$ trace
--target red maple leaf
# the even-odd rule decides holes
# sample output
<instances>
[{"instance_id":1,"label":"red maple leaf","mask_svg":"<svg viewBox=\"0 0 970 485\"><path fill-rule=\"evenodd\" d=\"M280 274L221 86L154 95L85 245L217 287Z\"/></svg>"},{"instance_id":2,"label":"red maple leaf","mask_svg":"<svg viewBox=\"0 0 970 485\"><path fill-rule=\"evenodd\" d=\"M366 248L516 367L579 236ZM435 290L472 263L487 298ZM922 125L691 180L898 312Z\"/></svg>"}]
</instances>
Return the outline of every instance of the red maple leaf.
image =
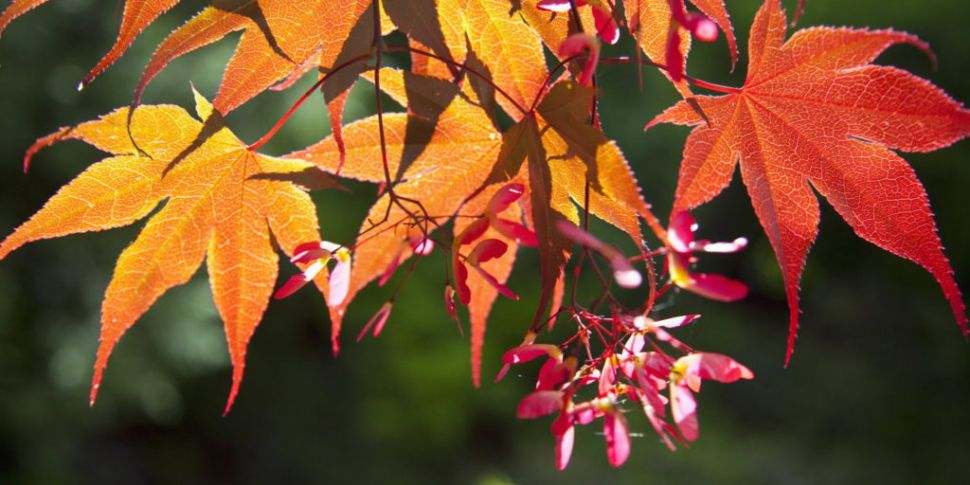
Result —
<instances>
[{"instance_id":1,"label":"red maple leaf","mask_svg":"<svg viewBox=\"0 0 970 485\"><path fill-rule=\"evenodd\" d=\"M695 126L686 143L673 210L688 210L715 198L729 183L737 163L758 217L769 239L782 270L790 311L790 325L786 361L790 360L798 325L798 298L799 280L808 252L817 235L820 208L811 187L825 197L858 236L894 254L916 262L936 277L963 333L969 334L964 303L938 235L925 191L910 166L892 150L926 152L948 146L970 134L970 112L931 83L899 68L869 64L885 49L897 43L909 43L929 53L928 45L911 35L895 31L821 27L800 30L785 42L786 18L778 0L767 0L758 12L749 37L749 71L743 88L726 88L724 96L702 96L695 98L702 113L683 100L649 123L647 127L663 122Z\"/></svg>"}]
</instances>

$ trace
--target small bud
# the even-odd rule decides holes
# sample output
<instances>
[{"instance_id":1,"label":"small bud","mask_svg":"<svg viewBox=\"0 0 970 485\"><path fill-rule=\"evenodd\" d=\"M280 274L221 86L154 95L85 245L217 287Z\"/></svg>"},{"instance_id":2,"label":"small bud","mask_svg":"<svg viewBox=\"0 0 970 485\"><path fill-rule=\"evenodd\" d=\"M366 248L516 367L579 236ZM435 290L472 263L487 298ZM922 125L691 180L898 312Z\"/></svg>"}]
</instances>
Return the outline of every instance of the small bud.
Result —
<instances>
[{"instance_id":1,"label":"small bud","mask_svg":"<svg viewBox=\"0 0 970 485\"><path fill-rule=\"evenodd\" d=\"M541 0L536 4L537 9L550 12L561 13L568 12L571 8L571 4L569 0ZM575 0L575 4L577 7L586 5L585 0Z\"/></svg>"},{"instance_id":2,"label":"small bud","mask_svg":"<svg viewBox=\"0 0 970 485\"><path fill-rule=\"evenodd\" d=\"M415 254L422 256L426 256L432 253L435 246L434 242L430 239L421 239L416 242L412 242L412 249Z\"/></svg>"},{"instance_id":3,"label":"small bud","mask_svg":"<svg viewBox=\"0 0 970 485\"><path fill-rule=\"evenodd\" d=\"M640 273L632 268L619 270L614 272L614 278L620 287L630 289L639 287L642 282L642 277Z\"/></svg>"},{"instance_id":4,"label":"small bud","mask_svg":"<svg viewBox=\"0 0 970 485\"><path fill-rule=\"evenodd\" d=\"M702 42L712 42L716 40L719 34L717 25L711 20L704 16L695 14L691 17L690 28L693 37Z\"/></svg>"},{"instance_id":5,"label":"small bud","mask_svg":"<svg viewBox=\"0 0 970 485\"><path fill-rule=\"evenodd\" d=\"M709 253L732 253L737 252L745 248L748 242L746 238L740 237L730 242L719 242L715 243L707 242L698 242L693 245L692 249Z\"/></svg>"}]
</instances>

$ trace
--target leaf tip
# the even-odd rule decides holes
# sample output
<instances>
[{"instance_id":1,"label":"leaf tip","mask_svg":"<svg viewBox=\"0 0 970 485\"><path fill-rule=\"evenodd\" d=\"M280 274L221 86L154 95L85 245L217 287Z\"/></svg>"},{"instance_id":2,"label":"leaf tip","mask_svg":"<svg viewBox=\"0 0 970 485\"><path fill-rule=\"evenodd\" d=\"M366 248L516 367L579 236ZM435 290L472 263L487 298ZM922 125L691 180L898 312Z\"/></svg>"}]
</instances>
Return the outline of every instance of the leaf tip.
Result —
<instances>
[{"instance_id":1,"label":"leaf tip","mask_svg":"<svg viewBox=\"0 0 970 485\"><path fill-rule=\"evenodd\" d=\"M472 375L472 383L475 388L480 388L481 384L482 353L486 328L486 318L472 314L471 333L471 351L470 360Z\"/></svg>"},{"instance_id":2,"label":"leaf tip","mask_svg":"<svg viewBox=\"0 0 970 485\"><path fill-rule=\"evenodd\" d=\"M25 152L23 160L23 172L27 174L31 166L33 157L41 150L50 146L70 136L76 126L71 126L62 128L53 133L37 139Z\"/></svg>"},{"instance_id":3,"label":"leaf tip","mask_svg":"<svg viewBox=\"0 0 970 485\"><path fill-rule=\"evenodd\" d=\"M331 337L331 347L332 353L335 358L339 356L340 348L339 336L340 335L336 334Z\"/></svg>"},{"instance_id":4,"label":"leaf tip","mask_svg":"<svg viewBox=\"0 0 970 485\"><path fill-rule=\"evenodd\" d=\"M793 354L796 339L797 339L798 324L797 309L792 309L792 315L790 320L788 337L787 338L786 350L784 363L784 367L787 368L791 361Z\"/></svg>"},{"instance_id":5,"label":"leaf tip","mask_svg":"<svg viewBox=\"0 0 970 485\"><path fill-rule=\"evenodd\" d=\"M227 400L222 416L225 417L229 414L239 391L243 376L244 370L244 363L233 363L233 372L231 388Z\"/></svg>"},{"instance_id":6,"label":"leaf tip","mask_svg":"<svg viewBox=\"0 0 970 485\"><path fill-rule=\"evenodd\" d=\"M91 387L89 394L89 407L93 407L95 404L97 398L101 380L103 369L101 368L96 368Z\"/></svg>"},{"instance_id":7,"label":"leaf tip","mask_svg":"<svg viewBox=\"0 0 970 485\"><path fill-rule=\"evenodd\" d=\"M99 339L99 345L97 350L91 386L89 394L89 406L93 407L97 399L105 369L109 358L114 346L117 342L119 338L106 338L104 335L104 325L102 322L102 335Z\"/></svg>"},{"instance_id":8,"label":"leaf tip","mask_svg":"<svg viewBox=\"0 0 970 485\"><path fill-rule=\"evenodd\" d=\"M961 295L958 289L953 295L948 295L952 311L957 324L959 327L964 338L970 341L970 328L965 306L962 299L962 293ZM0 259L2 259L2 252L0 252Z\"/></svg>"}]
</instances>

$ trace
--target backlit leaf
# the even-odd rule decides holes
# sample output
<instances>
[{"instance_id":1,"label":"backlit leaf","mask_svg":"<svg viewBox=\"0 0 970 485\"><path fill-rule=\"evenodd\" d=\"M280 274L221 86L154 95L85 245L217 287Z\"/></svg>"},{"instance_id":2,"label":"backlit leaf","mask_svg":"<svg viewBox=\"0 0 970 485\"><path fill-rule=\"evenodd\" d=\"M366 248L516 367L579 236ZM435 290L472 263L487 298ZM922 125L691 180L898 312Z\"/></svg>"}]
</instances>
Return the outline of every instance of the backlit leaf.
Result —
<instances>
[{"instance_id":1,"label":"backlit leaf","mask_svg":"<svg viewBox=\"0 0 970 485\"><path fill-rule=\"evenodd\" d=\"M421 90L432 86L409 74L385 68L381 77L383 89L406 106L411 96L420 96L428 102L436 100L448 101L434 125L429 128L431 137L420 144L421 150L405 171L394 191L400 196L420 200L424 210L413 204L408 206L411 211L432 216L437 224L443 224L455 213L468 196L483 184L498 156L501 140L489 118L475 102L475 94L466 86L461 96L438 96ZM346 302L331 311L333 349L338 351L341 320L347 305L361 289L384 272L408 243L409 231L400 225L409 221L409 217L398 204L390 204L389 196L383 195L372 207L361 228L367 241L358 243L355 268ZM373 182L384 182L376 117L372 117L349 124L345 132L347 156L340 174ZM384 117L389 163L393 168L398 167L409 146L407 138L408 123L416 117L390 114ZM309 161L326 171L335 171L339 163L339 152L331 136L320 143L292 155ZM413 83L420 87L417 92L407 90ZM410 255L410 248L404 248L405 255Z\"/></svg>"},{"instance_id":2,"label":"backlit leaf","mask_svg":"<svg viewBox=\"0 0 970 485\"><path fill-rule=\"evenodd\" d=\"M273 158L251 153L224 125L207 101L197 95L197 110L204 124L176 106L145 106L137 109L129 120L128 108L119 109L98 120L61 130L37 142L45 146L63 139L80 139L114 155L90 167L53 196L43 208L0 244L0 259L27 242L81 232L101 230L126 225L145 216L164 200L164 206L150 219L133 243L121 253L102 305L102 327L91 392L92 403L96 396L109 355L123 335L167 290L188 281L206 258L215 304L224 323L233 369L233 381L226 409L230 409L242 379L247 345L267 306L277 277L277 255L271 243L271 236L288 255L302 242L320 239L315 209L308 195L291 183L271 176L299 172L310 166L306 162Z\"/></svg>"},{"instance_id":3,"label":"backlit leaf","mask_svg":"<svg viewBox=\"0 0 970 485\"><path fill-rule=\"evenodd\" d=\"M744 87L720 97L702 96L696 100L710 121L709 125L687 102L680 102L650 123L667 122L696 126L687 139L673 211L687 210L709 201L726 187L739 160L741 173L757 215L769 239L782 270L791 315L787 359L791 356L798 325L798 298L799 280L808 252L817 235L819 208L812 187L825 197L858 236L894 254L912 260L930 272L938 282L963 333L968 332L964 303L938 236L925 191L910 166L891 150L928 151L949 145L970 134L970 112L931 83L900 69L868 64L892 44L907 43L926 50L926 45L911 35L894 31L820 27L799 31L785 42L786 18L778 0L767 0L757 14L749 39L750 64Z\"/></svg>"},{"instance_id":4,"label":"backlit leaf","mask_svg":"<svg viewBox=\"0 0 970 485\"><path fill-rule=\"evenodd\" d=\"M279 81L301 66L312 55L320 53L320 67L330 68L342 52L345 41L364 10L371 4L371 0L360 0L349 2L331 2L322 0L222 0L215 2L168 36L157 49L143 74L136 91L136 98L140 98L147 84L174 59L219 40L234 31L243 31L238 45L226 68L222 83L213 104L220 113L227 114Z\"/></svg>"},{"instance_id":5,"label":"backlit leaf","mask_svg":"<svg viewBox=\"0 0 970 485\"><path fill-rule=\"evenodd\" d=\"M524 114L520 108L528 109L536 98L547 75L540 39L534 30L529 27L518 13L512 13L510 3L502 0L466 0L462 16L469 45L488 68L493 81L508 94L511 100L498 95L496 100L513 119L521 119Z\"/></svg>"}]
</instances>

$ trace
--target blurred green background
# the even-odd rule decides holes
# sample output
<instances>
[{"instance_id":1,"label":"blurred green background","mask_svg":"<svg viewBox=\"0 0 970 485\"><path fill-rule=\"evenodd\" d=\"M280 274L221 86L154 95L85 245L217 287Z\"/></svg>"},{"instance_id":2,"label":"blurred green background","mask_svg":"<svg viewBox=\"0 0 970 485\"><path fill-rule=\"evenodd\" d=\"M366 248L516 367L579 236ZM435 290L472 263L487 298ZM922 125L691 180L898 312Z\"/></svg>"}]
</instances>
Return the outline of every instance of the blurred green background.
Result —
<instances>
[{"instance_id":1,"label":"blurred green background","mask_svg":"<svg viewBox=\"0 0 970 485\"><path fill-rule=\"evenodd\" d=\"M665 314L699 310L706 318L679 334L695 347L729 354L754 369L756 380L729 386L707 385L700 397L701 439L690 448L668 453L635 412L630 427L645 434L635 439L632 457L621 470L609 468L598 426L579 430L573 462L565 473L554 471L549 420L517 421L514 406L534 382L535 367L527 367L499 384L470 385L467 342L441 308L441 256L419 271L405 289L382 338L353 345L351 339L387 294L370 289L350 308L343 354L335 360L328 351L329 325L319 297L311 290L272 304L249 349L246 382L230 416L220 416L231 378L223 336L204 274L169 293L130 331L114 353L97 406L88 409L86 397L97 340L99 305L116 257L142 226L30 244L0 263L0 483L430 483L778 483L970 483L970 354L933 279L919 268L860 241L828 206L803 282L803 325L792 366L782 368L787 318L780 275L738 180L726 194L696 213L706 239L751 235L754 244L744 253L709 263L750 283L753 295L741 304L723 305L680 294ZM0 198L0 231L7 233L37 210L57 189L101 155L76 141L42 152L28 177L19 172L22 153L33 139L64 125L90 119L128 102L139 73L156 44L204 3L185 2L146 31L125 58L80 94L74 86L114 40L120 1L60 0L29 14L10 27L0 44ZM801 25L851 25L908 30L931 42L940 59L938 71L914 48L896 47L880 59L929 78L959 100L970 100L969 2L961 0L910 2L811 0ZM630 66L604 66L600 77L605 130L620 143L658 214L669 210L685 128L663 126L643 135L642 125L676 98L658 74L648 72L642 92ZM970 142L931 154L907 155L930 193L940 230L962 287L970 291L970 228L966 186L970 183ZM233 37L175 62L148 90L146 101L190 105L189 79L211 98L238 37ZM526 255L512 279L524 302L497 304L488 329L484 374L494 375L500 353L518 342L529 320L536 297L535 256ZM353 236L375 189L350 183L353 193L315 193L326 238L343 241ZM310 81L290 91L264 94L229 117L229 124L244 140L253 141L271 126ZM328 132L320 100L306 105L267 150L279 154L311 143ZM694 48L689 72L715 82L740 85L746 56L732 75L723 41ZM758 1L727 1L742 47ZM370 93L356 92L347 119L371 113ZM629 38L609 52L630 53Z\"/></svg>"}]
</instances>

